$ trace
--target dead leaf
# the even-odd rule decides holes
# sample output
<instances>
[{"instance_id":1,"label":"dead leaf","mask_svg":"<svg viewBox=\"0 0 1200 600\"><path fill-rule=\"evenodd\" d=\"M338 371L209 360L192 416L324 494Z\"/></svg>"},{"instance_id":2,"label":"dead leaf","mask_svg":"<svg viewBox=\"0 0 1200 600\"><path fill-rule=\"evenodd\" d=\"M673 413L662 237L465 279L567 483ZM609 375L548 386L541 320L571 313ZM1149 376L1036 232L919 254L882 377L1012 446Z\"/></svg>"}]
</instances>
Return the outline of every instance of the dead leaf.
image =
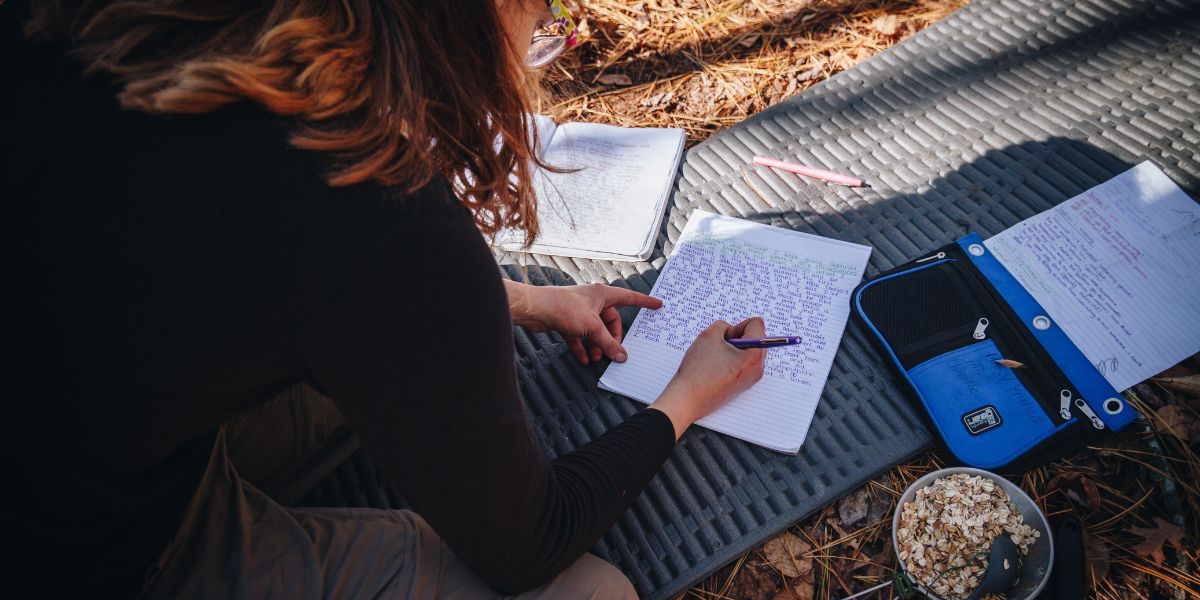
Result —
<instances>
[{"instance_id":1,"label":"dead leaf","mask_svg":"<svg viewBox=\"0 0 1200 600\"><path fill-rule=\"evenodd\" d=\"M1150 380L1137 384L1132 388L1134 395L1149 407L1156 409L1166 404L1164 396L1171 393L1156 385L1151 385Z\"/></svg>"},{"instance_id":2,"label":"dead leaf","mask_svg":"<svg viewBox=\"0 0 1200 600\"><path fill-rule=\"evenodd\" d=\"M1151 528L1130 527L1128 531L1133 534L1143 538L1143 542L1138 544L1132 548L1137 555L1152 561L1156 564L1163 564L1166 559L1162 549L1163 543L1169 543L1181 549L1184 532L1181 528L1159 517L1154 517L1156 526Z\"/></svg>"},{"instance_id":3,"label":"dead leaf","mask_svg":"<svg viewBox=\"0 0 1200 600\"><path fill-rule=\"evenodd\" d=\"M843 497L838 503L838 513L841 523L848 527L854 527L864 520L868 515L870 504L869 486L863 486L857 490Z\"/></svg>"},{"instance_id":4,"label":"dead leaf","mask_svg":"<svg viewBox=\"0 0 1200 600\"><path fill-rule=\"evenodd\" d=\"M782 93L781 98L789 97L796 91L797 87L797 80L794 78L788 78L786 87Z\"/></svg>"},{"instance_id":5,"label":"dead leaf","mask_svg":"<svg viewBox=\"0 0 1200 600\"><path fill-rule=\"evenodd\" d=\"M645 30L651 24L651 17L647 9L644 4L639 2L629 7L629 10L639 13L636 20L635 29L639 31Z\"/></svg>"},{"instance_id":6,"label":"dead leaf","mask_svg":"<svg viewBox=\"0 0 1200 600\"><path fill-rule=\"evenodd\" d=\"M874 50L866 47L857 47L850 53L855 62L860 62L869 58L874 55Z\"/></svg>"},{"instance_id":7,"label":"dead leaf","mask_svg":"<svg viewBox=\"0 0 1200 600\"><path fill-rule=\"evenodd\" d=\"M818 62L818 63L808 70L803 72L796 76L795 80L799 82L807 81L816 77L820 76L823 70L823 63Z\"/></svg>"},{"instance_id":8,"label":"dead leaf","mask_svg":"<svg viewBox=\"0 0 1200 600\"><path fill-rule=\"evenodd\" d=\"M616 73L614 74L607 74L599 76L597 80L600 83L606 85L614 85L625 86L632 85L632 80L628 75Z\"/></svg>"},{"instance_id":9,"label":"dead leaf","mask_svg":"<svg viewBox=\"0 0 1200 600\"><path fill-rule=\"evenodd\" d=\"M1022 363L1014 360L1006 359L999 359L995 361L998 365L1011 369L1025 368L1025 365Z\"/></svg>"},{"instance_id":10,"label":"dead leaf","mask_svg":"<svg viewBox=\"0 0 1200 600\"><path fill-rule=\"evenodd\" d=\"M642 106L653 107L669 104L674 95L674 92L665 92L663 93L659 93L643 99L640 103Z\"/></svg>"},{"instance_id":11,"label":"dead leaf","mask_svg":"<svg viewBox=\"0 0 1200 600\"><path fill-rule=\"evenodd\" d=\"M852 549L858 549L862 541L859 537L854 537L850 536L846 529L841 526L839 517L830 517L823 520L824 522L836 535L836 539L840 540Z\"/></svg>"},{"instance_id":12,"label":"dead leaf","mask_svg":"<svg viewBox=\"0 0 1200 600\"><path fill-rule=\"evenodd\" d=\"M748 560L738 568L730 588L727 593L730 598L735 598L751 600L770 600L776 597L781 588L778 576L770 566L754 561Z\"/></svg>"},{"instance_id":13,"label":"dead leaf","mask_svg":"<svg viewBox=\"0 0 1200 600\"><path fill-rule=\"evenodd\" d=\"M1069 499L1080 507L1092 510L1099 510L1101 505L1097 486L1091 479L1078 472L1060 473L1051 479L1046 486L1048 490L1058 489Z\"/></svg>"},{"instance_id":14,"label":"dead leaf","mask_svg":"<svg viewBox=\"0 0 1200 600\"><path fill-rule=\"evenodd\" d=\"M863 47L858 47L847 51L843 50L838 52L833 61L834 66L841 70L849 69L858 63L871 57L873 53L871 49Z\"/></svg>"},{"instance_id":15,"label":"dead leaf","mask_svg":"<svg viewBox=\"0 0 1200 600\"><path fill-rule=\"evenodd\" d=\"M810 545L791 532L784 532L764 544L762 551L768 562L772 566L784 576L793 578L802 576L812 571L813 562L811 557L802 556L812 550Z\"/></svg>"},{"instance_id":16,"label":"dead leaf","mask_svg":"<svg viewBox=\"0 0 1200 600\"><path fill-rule=\"evenodd\" d=\"M894 554L890 542L878 543L879 549L873 552L868 551L864 554L867 560L854 567L856 572L861 571L868 579L881 581L890 577L892 570L887 565L895 563Z\"/></svg>"},{"instance_id":17,"label":"dead leaf","mask_svg":"<svg viewBox=\"0 0 1200 600\"><path fill-rule=\"evenodd\" d=\"M896 33L898 20L896 15L892 14L878 17L872 21L871 26L881 34L890 36Z\"/></svg>"},{"instance_id":18,"label":"dead leaf","mask_svg":"<svg viewBox=\"0 0 1200 600\"><path fill-rule=\"evenodd\" d=\"M811 600L816 598L816 586L810 581L803 582L800 582L799 586L792 586L792 598L799 600Z\"/></svg>"},{"instance_id":19,"label":"dead leaf","mask_svg":"<svg viewBox=\"0 0 1200 600\"><path fill-rule=\"evenodd\" d=\"M842 70L848 69L854 65L854 62L846 51L840 49L832 58L832 64L835 69Z\"/></svg>"},{"instance_id":20,"label":"dead leaf","mask_svg":"<svg viewBox=\"0 0 1200 600\"><path fill-rule=\"evenodd\" d=\"M1172 391L1187 395L1200 397L1200 374L1177 377L1153 378L1150 380L1159 385Z\"/></svg>"},{"instance_id":21,"label":"dead leaf","mask_svg":"<svg viewBox=\"0 0 1200 600\"><path fill-rule=\"evenodd\" d=\"M891 497L883 493L876 493L872 495L871 505L867 517L867 523L872 524L876 523L883 519L893 509L893 501ZM891 545L887 546L890 552Z\"/></svg>"},{"instance_id":22,"label":"dead leaf","mask_svg":"<svg viewBox=\"0 0 1200 600\"><path fill-rule=\"evenodd\" d=\"M745 48L751 48L757 43L760 38L759 34L751 34L746 36L745 36L738 41L738 44Z\"/></svg>"},{"instance_id":23,"label":"dead leaf","mask_svg":"<svg viewBox=\"0 0 1200 600\"><path fill-rule=\"evenodd\" d=\"M1110 567L1110 551L1106 543L1100 540L1096 540L1087 542L1085 550L1085 555L1088 567L1087 572L1087 580L1089 589L1095 589L1097 582L1104 581L1108 575Z\"/></svg>"},{"instance_id":24,"label":"dead leaf","mask_svg":"<svg viewBox=\"0 0 1200 600\"><path fill-rule=\"evenodd\" d=\"M1192 427L1194 424L1194 419L1188 415L1186 410L1182 407L1178 405L1168 405L1159 409L1156 413L1161 422L1163 431L1174 435L1185 442L1190 441Z\"/></svg>"}]
</instances>

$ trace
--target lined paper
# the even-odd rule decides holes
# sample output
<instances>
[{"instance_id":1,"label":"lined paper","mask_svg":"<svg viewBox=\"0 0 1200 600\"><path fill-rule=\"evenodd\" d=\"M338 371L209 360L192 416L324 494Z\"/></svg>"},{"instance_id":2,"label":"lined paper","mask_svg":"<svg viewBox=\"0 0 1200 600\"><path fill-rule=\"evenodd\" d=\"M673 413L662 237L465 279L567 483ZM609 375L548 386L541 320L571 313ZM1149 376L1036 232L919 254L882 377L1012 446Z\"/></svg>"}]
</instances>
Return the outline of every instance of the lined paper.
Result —
<instances>
[{"instance_id":1,"label":"lined paper","mask_svg":"<svg viewBox=\"0 0 1200 600\"><path fill-rule=\"evenodd\" d=\"M697 424L780 452L797 453L807 433L850 313L849 295L861 279L872 248L695 210L651 293L664 301L663 309L640 311L623 343L630 358L624 363L612 363L601 378L600 387L650 404L659 396L676 371L686 350L699 333L718 318L734 324L751 316L763 316L768 335L800 335L805 343L767 351L764 379Z\"/></svg>"},{"instance_id":2,"label":"lined paper","mask_svg":"<svg viewBox=\"0 0 1200 600\"><path fill-rule=\"evenodd\" d=\"M1116 390L1124 390L1168 368L1200 350L1200 207L1155 165L1146 162L1051 209L1025 220L986 241L985 245L1039 303Z\"/></svg>"},{"instance_id":3,"label":"lined paper","mask_svg":"<svg viewBox=\"0 0 1200 600\"><path fill-rule=\"evenodd\" d=\"M533 121L542 142L541 156L549 165L569 171L560 173L539 169L534 172L533 183L538 201L540 232L533 246L528 251L555 255L630 261L648 258L653 250L683 147L684 135L681 129L630 128L588 123L567 123L554 127L553 121L538 116ZM519 231L506 231L499 235L497 243L506 250L522 251L525 238Z\"/></svg>"}]
</instances>

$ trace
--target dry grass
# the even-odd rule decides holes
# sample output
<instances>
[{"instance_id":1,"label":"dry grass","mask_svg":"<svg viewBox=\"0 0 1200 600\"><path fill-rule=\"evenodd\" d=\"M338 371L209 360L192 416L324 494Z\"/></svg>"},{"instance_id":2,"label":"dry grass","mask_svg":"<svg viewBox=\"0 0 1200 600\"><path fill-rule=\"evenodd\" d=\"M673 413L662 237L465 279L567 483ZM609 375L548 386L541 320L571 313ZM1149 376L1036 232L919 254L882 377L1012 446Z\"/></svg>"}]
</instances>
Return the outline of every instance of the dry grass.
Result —
<instances>
[{"instance_id":1,"label":"dry grass","mask_svg":"<svg viewBox=\"0 0 1200 600\"><path fill-rule=\"evenodd\" d=\"M849 1L715 0L580 0L576 14L585 18L588 40L550 68L543 81L555 94L540 110L561 121L587 121L629 126L681 127L687 131L689 143L700 140L865 59L964 5L964 0Z\"/></svg>"},{"instance_id":2,"label":"dry grass","mask_svg":"<svg viewBox=\"0 0 1200 600\"><path fill-rule=\"evenodd\" d=\"M691 144L861 61L958 9L966 0L855 1L711 0L578 0L574 14L586 18L589 39L545 73L544 83L555 93L540 109L561 121L588 121L630 126L682 127ZM1180 377L1198 377L1200 359L1194 358L1164 375L1169 379L1136 387L1131 398L1148 418L1103 445L1026 474L1020 483L1051 517L1073 514L1084 524L1093 598L1200 598L1200 531L1196 528L1200 507L1200 383ZM942 455L932 452L900 466L793 527L782 536L718 571L683 596L704 599L841 598L884 580L897 565L890 547L890 514L899 495L914 479L943 465ZM1156 544L1145 540L1158 534L1174 534Z\"/></svg>"}]
</instances>

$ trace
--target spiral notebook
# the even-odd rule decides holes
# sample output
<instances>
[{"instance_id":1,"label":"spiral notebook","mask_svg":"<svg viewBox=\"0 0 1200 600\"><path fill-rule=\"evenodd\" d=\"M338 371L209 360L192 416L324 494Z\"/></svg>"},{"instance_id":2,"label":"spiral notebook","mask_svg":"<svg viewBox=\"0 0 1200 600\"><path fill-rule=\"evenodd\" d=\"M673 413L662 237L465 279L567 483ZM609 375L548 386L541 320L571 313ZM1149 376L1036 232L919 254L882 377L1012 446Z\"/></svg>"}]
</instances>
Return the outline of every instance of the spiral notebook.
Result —
<instances>
[{"instance_id":1,"label":"spiral notebook","mask_svg":"<svg viewBox=\"0 0 1200 600\"><path fill-rule=\"evenodd\" d=\"M627 261L645 260L652 254L681 156L684 142L683 130L662 128L630 128L588 123L566 123L558 126L550 118L538 115L532 121L538 132L543 162L568 172L557 173L539 169L534 174L533 182L538 200L540 235L529 249L524 248L525 237L522 232L509 230L498 234L494 243L502 249L572 257Z\"/></svg>"}]
</instances>

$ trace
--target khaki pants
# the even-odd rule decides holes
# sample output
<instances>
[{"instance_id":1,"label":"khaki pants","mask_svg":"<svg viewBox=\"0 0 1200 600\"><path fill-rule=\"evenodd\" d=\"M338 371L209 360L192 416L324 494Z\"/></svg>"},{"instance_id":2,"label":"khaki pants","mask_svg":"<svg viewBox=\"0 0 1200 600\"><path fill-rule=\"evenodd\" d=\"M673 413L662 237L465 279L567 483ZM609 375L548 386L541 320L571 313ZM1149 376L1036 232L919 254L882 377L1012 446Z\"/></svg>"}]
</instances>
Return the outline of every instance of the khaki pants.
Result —
<instances>
[{"instance_id":1,"label":"khaki pants","mask_svg":"<svg viewBox=\"0 0 1200 600\"><path fill-rule=\"evenodd\" d=\"M218 435L204 478L172 541L151 570L142 598L463 598L495 598L500 597L461 563L422 518L413 511L333 508L286 508L349 456L358 447L331 403L313 392L297 388L261 410L226 424ZM518 598L637 598L631 584L615 567L588 553L548 584Z\"/></svg>"}]
</instances>

